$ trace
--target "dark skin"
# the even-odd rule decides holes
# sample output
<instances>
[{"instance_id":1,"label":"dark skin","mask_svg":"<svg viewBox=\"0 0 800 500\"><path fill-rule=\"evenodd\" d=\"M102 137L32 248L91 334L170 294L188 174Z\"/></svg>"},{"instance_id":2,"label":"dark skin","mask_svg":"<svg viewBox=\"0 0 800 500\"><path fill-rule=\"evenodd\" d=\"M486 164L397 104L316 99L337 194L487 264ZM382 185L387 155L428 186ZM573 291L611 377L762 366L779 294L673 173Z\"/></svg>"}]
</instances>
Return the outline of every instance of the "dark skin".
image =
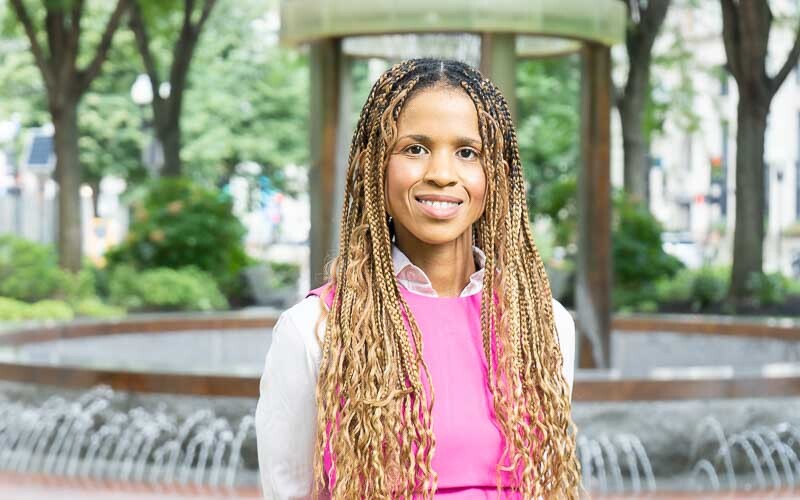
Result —
<instances>
[{"instance_id":1,"label":"dark skin","mask_svg":"<svg viewBox=\"0 0 800 500\"><path fill-rule=\"evenodd\" d=\"M388 213L393 217L395 230L395 243L406 256L428 276L434 289L440 297L457 297L468 283L471 276L476 270L473 254L472 226L483 214L486 182L480 155L481 145L477 113L473 102L463 90L439 85L422 91L409 100L398 118L397 129L397 141L392 149L386 172L385 193Z\"/></svg>"}]
</instances>

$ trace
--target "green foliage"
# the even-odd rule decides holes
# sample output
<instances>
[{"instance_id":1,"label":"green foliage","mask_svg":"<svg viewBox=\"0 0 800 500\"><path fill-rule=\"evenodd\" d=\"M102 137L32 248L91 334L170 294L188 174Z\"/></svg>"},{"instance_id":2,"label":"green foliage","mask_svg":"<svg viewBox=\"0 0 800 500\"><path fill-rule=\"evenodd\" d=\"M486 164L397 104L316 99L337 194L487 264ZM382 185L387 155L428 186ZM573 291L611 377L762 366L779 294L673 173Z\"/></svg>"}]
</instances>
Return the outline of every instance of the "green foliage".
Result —
<instances>
[{"instance_id":1,"label":"green foliage","mask_svg":"<svg viewBox=\"0 0 800 500\"><path fill-rule=\"evenodd\" d=\"M106 317L118 317L125 314L124 310L103 304L96 294L96 278L102 273L88 264L77 273L61 270L58 266L55 253L52 247L11 236L0 236L0 320L20 320L47 319L70 320L73 316Z\"/></svg>"},{"instance_id":2,"label":"green foliage","mask_svg":"<svg viewBox=\"0 0 800 500\"><path fill-rule=\"evenodd\" d=\"M686 39L681 29L677 29L667 22L660 37L670 42L665 44L656 43L657 50L653 52L651 67L651 76L646 97L643 130L646 139L649 143L652 137L662 132L664 124L669 117L678 128L687 132L696 132L700 126L700 117L696 111L694 103L697 92L695 85L696 72L706 70L709 65L698 65L693 53L693 48L690 41Z\"/></svg>"},{"instance_id":3,"label":"green foliage","mask_svg":"<svg viewBox=\"0 0 800 500\"><path fill-rule=\"evenodd\" d=\"M199 311L224 309L228 306L225 298L219 290L214 280L209 274L192 267L178 269L160 268L138 271L131 266L121 265L112 270L109 281L110 303L132 310L166 311L171 310L192 310Z\"/></svg>"},{"instance_id":4,"label":"green foliage","mask_svg":"<svg viewBox=\"0 0 800 500\"><path fill-rule=\"evenodd\" d=\"M654 310L655 282L660 278L671 277L684 267L680 260L664 251L661 240L662 226L655 218L641 203L630 200L621 190L614 197L614 210L612 218L612 256L614 272L613 304L618 308L632 306L639 310Z\"/></svg>"},{"instance_id":5,"label":"green foliage","mask_svg":"<svg viewBox=\"0 0 800 500\"><path fill-rule=\"evenodd\" d=\"M27 302L33 302L45 299L64 299L70 304L95 295L95 281L93 272L87 264L80 272L74 273L59 268L55 252L52 247L9 235L0 236L0 296L11 298Z\"/></svg>"},{"instance_id":6,"label":"green foliage","mask_svg":"<svg viewBox=\"0 0 800 500\"><path fill-rule=\"evenodd\" d=\"M188 175L203 185L224 184L239 162L250 161L258 162L277 187L283 187L282 166L291 163L302 165L308 162L308 92L307 57L301 52L278 46L273 36L265 32L264 19L254 19L253 15L267 12L261 0L220 0L205 26L191 66L182 115L183 157ZM143 182L147 175L140 160L142 148L152 132L144 130L145 124L152 123L152 109L138 109L130 97L130 87L143 70L132 32L123 25L117 32L102 71L81 101L78 116L80 133L79 152L85 181L95 186L104 175L114 174L134 185ZM24 127L39 126L51 122L43 81L29 51L26 37L9 7L0 1L0 21L6 26L4 39L0 39L0 118L19 111ZM172 58L172 48L182 20L182 2L169 1L142 1L146 21L151 32L151 48L161 75L165 77ZM97 45L114 2L89 1L82 22L82 36L79 63L84 66ZM41 6L30 11L37 20L43 17ZM21 141L13 153L17 157L23 150Z\"/></svg>"},{"instance_id":7,"label":"green foliage","mask_svg":"<svg viewBox=\"0 0 800 500\"><path fill-rule=\"evenodd\" d=\"M86 317L107 319L124 317L126 313L124 308L112 306L104 303L96 297L88 297L79 300L72 307L76 315Z\"/></svg>"},{"instance_id":8,"label":"green foliage","mask_svg":"<svg viewBox=\"0 0 800 500\"><path fill-rule=\"evenodd\" d=\"M66 271L62 271L59 298L62 298L70 304L75 304L83 300L92 298L96 298L96 289L95 274L92 269L92 265L86 264L81 270L76 273Z\"/></svg>"},{"instance_id":9,"label":"green foliage","mask_svg":"<svg viewBox=\"0 0 800 500\"><path fill-rule=\"evenodd\" d=\"M620 190L614 197L614 210L612 218L612 248L614 267L615 286L632 289L639 289L664 276L674 276L677 271L684 267L680 260L664 251L661 238L663 228L659 221L640 203L631 200Z\"/></svg>"},{"instance_id":10,"label":"green foliage","mask_svg":"<svg viewBox=\"0 0 800 500\"><path fill-rule=\"evenodd\" d=\"M695 275L696 271L686 268L681 270L672 277L662 278L657 281L655 285L655 290L656 298L661 302L683 302L690 301L693 295Z\"/></svg>"},{"instance_id":11,"label":"green foliage","mask_svg":"<svg viewBox=\"0 0 800 500\"><path fill-rule=\"evenodd\" d=\"M547 189L542 189L536 213L548 217L554 226L554 245L569 248L576 238L578 213L577 202L577 178L573 173L552 180Z\"/></svg>"},{"instance_id":12,"label":"green foliage","mask_svg":"<svg viewBox=\"0 0 800 500\"><path fill-rule=\"evenodd\" d=\"M49 299L46 299L30 304L29 314L31 319L42 319L46 318L56 320L65 320L65 321L73 319L74 314L69 305L62 301Z\"/></svg>"},{"instance_id":13,"label":"green foliage","mask_svg":"<svg viewBox=\"0 0 800 500\"><path fill-rule=\"evenodd\" d=\"M663 249L661 238L662 226L641 204L629 199L623 191L617 191L613 197L612 228L612 257L614 265L614 292L613 302L616 308L632 307L652 309L656 294L655 282L660 278L673 276L684 266L677 258L666 253ZM575 260L577 229L577 185L575 176L567 176L553 182L540 201L540 214L549 218L554 226L554 244L567 249L567 259Z\"/></svg>"},{"instance_id":14,"label":"green foliage","mask_svg":"<svg viewBox=\"0 0 800 500\"><path fill-rule=\"evenodd\" d=\"M0 297L0 322L7 321L46 320L71 320L74 316L72 309L65 303L61 301L51 300L44 300L36 302L32 304L6 297Z\"/></svg>"},{"instance_id":15,"label":"green foliage","mask_svg":"<svg viewBox=\"0 0 800 500\"><path fill-rule=\"evenodd\" d=\"M287 262L267 261L268 269L268 282L266 286L271 289L277 289L296 286L300 273L300 267L296 264Z\"/></svg>"},{"instance_id":16,"label":"green foliage","mask_svg":"<svg viewBox=\"0 0 800 500\"><path fill-rule=\"evenodd\" d=\"M664 277L655 284L657 301L664 303L675 302L682 303L689 302L693 311L699 311L713 305L721 303L725 300L729 284L730 268L726 266L705 266L698 269L682 269L672 278Z\"/></svg>"},{"instance_id":17,"label":"green foliage","mask_svg":"<svg viewBox=\"0 0 800 500\"><path fill-rule=\"evenodd\" d=\"M721 272L723 268L713 269L715 268L702 268L696 275L693 283L691 298L693 302L693 308L701 309L710 305L721 302L725 299L729 285L729 272Z\"/></svg>"},{"instance_id":18,"label":"green foliage","mask_svg":"<svg viewBox=\"0 0 800 500\"><path fill-rule=\"evenodd\" d=\"M751 295L757 301L759 305L770 305L784 303L787 295L792 287L790 278L784 276L780 273L775 272L771 273L752 273L747 281L747 287Z\"/></svg>"},{"instance_id":19,"label":"green foliage","mask_svg":"<svg viewBox=\"0 0 800 500\"><path fill-rule=\"evenodd\" d=\"M787 277L787 295L800 295L800 280L792 279Z\"/></svg>"},{"instance_id":20,"label":"green foliage","mask_svg":"<svg viewBox=\"0 0 800 500\"><path fill-rule=\"evenodd\" d=\"M278 189L286 188L282 168L289 163L303 165L308 163L308 120L309 92L307 55L281 46L270 39L275 35L264 30L264 18L254 22L253 13L264 12L262 3L255 1L228 1L221 1L208 21L191 66L190 85L185 96L182 126L184 143L182 158L187 166L186 175L203 184L224 184L238 163L250 161L263 165L262 174L267 175Z\"/></svg>"},{"instance_id":21,"label":"green foliage","mask_svg":"<svg viewBox=\"0 0 800 500\"><path fill-rule=\"evenodd\" d=\"M215 277L223 290L230 291L238 284L239 274L248 261L243 245L245 230L241 222L233 215L231 200L217 191L206 189L184 178L164 178L150 184L141 199L134 202L134 217L126 240L119 246L110 250L107 254L108 265L129 264L139 269L197 267Z\"/></svg>"},{"instance_id":22,"label":"green foliage","mask_svg":"<svg viewBox=\"0 0 800 500\"><path fill-rule=\"evenodd\" d=\"M59 291L64 279L62 272L59 268L54 248L8 235L0 236L0 296L8 297L23 301L32 302L52 297Z\"/></svg>"},{"instance_id":23,"label":"green foliage","mask_svg":"<svg viewBox=\"0 0 800 500\"><path fill-rule=\"evenodd\" d=\"M546 209L551 189L562 190L560 183L566 177L577 174L579 154L579 137L580 61L577 55L559 58L519 61L517 68L517 107L518 111L517 132L521 157L528 187L528 203L531 213L539 214Z\"/></svg>"}]
</instances>

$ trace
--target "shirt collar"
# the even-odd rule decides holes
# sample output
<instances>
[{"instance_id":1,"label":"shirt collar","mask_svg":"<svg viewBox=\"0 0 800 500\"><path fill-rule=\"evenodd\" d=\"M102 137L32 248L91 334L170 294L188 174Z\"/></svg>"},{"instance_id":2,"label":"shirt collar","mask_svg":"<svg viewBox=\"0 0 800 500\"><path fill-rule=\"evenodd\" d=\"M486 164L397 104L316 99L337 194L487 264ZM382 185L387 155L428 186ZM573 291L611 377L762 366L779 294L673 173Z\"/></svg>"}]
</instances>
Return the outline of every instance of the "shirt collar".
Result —
<instances>
[{"instance_id":1,"label":"shirt collar","mask_svg":"<svg viewBox=\"0 0 800 500\"><path fill-rule=\"evenodd\" d=\"M422 295L435 297L439 295L433 288L429 279L422 269L412 263L408 257L393 243L392 250L393 270L399 282L410 291ZM470 280L466 287L461 292L460 296L467 296L479 292L482 288L486 257L483 251L475 245L472 248L476 266L476 272L470 276Z\"/></svg>"}]
</instances>

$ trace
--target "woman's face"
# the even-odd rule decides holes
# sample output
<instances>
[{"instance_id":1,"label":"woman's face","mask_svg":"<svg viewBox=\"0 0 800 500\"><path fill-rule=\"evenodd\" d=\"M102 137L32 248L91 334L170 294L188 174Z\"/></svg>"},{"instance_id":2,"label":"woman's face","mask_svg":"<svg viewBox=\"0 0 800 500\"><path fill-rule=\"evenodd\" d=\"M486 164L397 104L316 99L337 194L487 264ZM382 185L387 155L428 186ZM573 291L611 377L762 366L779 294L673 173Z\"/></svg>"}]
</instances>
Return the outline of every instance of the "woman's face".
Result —
<instances>
[{"instance_id":1,"label":"woman's face","mask_svg":"<svg viewBox=\"0 0 800 500\"><path fill-rule=\"evenodd\" d=\"M460 237L470 237L472 225L483 213L486 180L480 154L482 147L475 105L463 90L450 87L436 86L421 91L408 101L398 118L396 143L390 152L385 179L385 193L388 214L393 217L397 240L407 244L420 244L437 245L453 242Z\"/></svg>"}]
</instances>

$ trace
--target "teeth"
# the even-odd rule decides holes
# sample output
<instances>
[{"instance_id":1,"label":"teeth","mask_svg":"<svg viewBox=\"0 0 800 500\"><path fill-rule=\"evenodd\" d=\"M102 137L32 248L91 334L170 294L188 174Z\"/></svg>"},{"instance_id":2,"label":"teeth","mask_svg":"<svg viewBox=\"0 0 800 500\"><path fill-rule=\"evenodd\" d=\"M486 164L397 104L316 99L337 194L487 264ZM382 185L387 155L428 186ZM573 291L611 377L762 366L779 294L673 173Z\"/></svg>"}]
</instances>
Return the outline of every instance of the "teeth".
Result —
<instances>
[{"instance_id":1,"label":"teeth","mask_svg":"<svg viewBox=\"0 0 800 500\"><path fill-rule=\"evenodd\" d=\"M459 205L461 203L455 202L436 201L424 200L418 200L422 203L432 207L441 208L450 208Z\"/></svg>"}]
</instances>

